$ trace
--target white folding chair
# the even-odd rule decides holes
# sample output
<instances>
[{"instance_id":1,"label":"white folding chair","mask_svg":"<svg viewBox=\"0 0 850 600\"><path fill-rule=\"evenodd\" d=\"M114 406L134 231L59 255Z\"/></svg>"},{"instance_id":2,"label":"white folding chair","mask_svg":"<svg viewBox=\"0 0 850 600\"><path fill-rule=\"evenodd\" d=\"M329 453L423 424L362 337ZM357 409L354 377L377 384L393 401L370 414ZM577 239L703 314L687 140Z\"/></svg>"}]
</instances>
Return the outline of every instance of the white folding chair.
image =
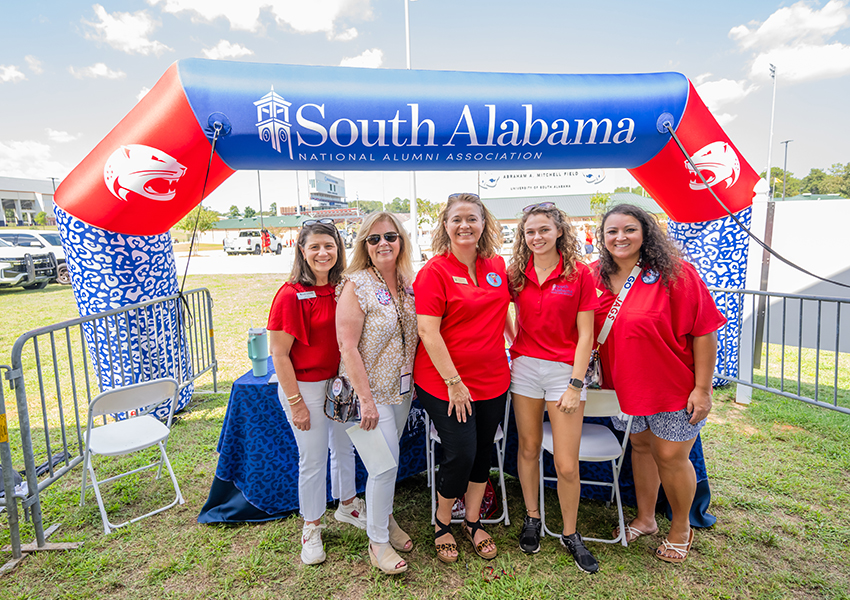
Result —
<instances>
[{"instance_id":1,"label":"white folding chair","mask_svg":"<svg viewBox=\"0 0 850 600\"><path fill-rule=\"evenodd\" d=\"M184 502L176 477L166 453L165 446L169 435L177 400L178 382L172 378L149 381L109 390L100 394L90 402L86 436L80 505L84 506L86 490L91 486L94 490L106 534L118 528L163 511ZM146 514L117 525L109 522L99 486L137 472L158 467L156 478L160 477L163 463L168 470L176 495L175 499L169 504ZM161 459L153 463L98 482L92 462L93 455L118 456L128 454L158 445ZM135 409L137 414L124 420L111 422L95 427L94 418ZM158 406L170 400L171 406L166 425L159 421L151 414ZM87 469L91 479L91 485L86 483Z\"/></svg>"},{"instance_id":2,"label":"white folding chair","mask_svg":"<svg viewBox=\"0 0 850 600\"><path fill-rule=\"evenodd\" d=\"M612 487L611 500L616 500L620 535L613 539L603 539L583 537L585 541L608 543L620 543L627 547L623 512L619 484L619 476L633 418L629 416L623 442L619 441L611 429L599 424L583 423L579 453L579 461L596 462L610 462L612 473L612 482L588 480L581 480L582 484ZM621 414L620 408L616 393L612 390L588 390L584 413L585 417L608 417ZM560 533L555 533L546 526L544 498L545 481L557 481L557 477L544 477L543 460L543 452L553 453L553 437L550 421L543 423L543 438L539 464L539 501L542 527L541 536L549 535L560 538Z\"/></svg>"},{"instance_id":3,"label":"white folding chair","mask_svg":"<svg viewBox=\"0 0 850 600\"><path fill-rule=\"evenodd\" d=\"M505 409L504 420L499 426L494 437L494 443L496 447L499 475L499 484L501 492L503 509L499 517L490 519L481 519L482 524L504 523L506 527L510 525L504 474L504 462L507 439L506 433L511 403L511 395L508 391ZM431 508L432 524L435 524L437 501L435 478L437 468L435 455L436 447L441 441L435 426L431 421L426 411L425 424L426 440L426 456L427 478L428 484L431 489ZM461 523L463 519L452 519L451 523Z\"/></svg>"}]
</instances>

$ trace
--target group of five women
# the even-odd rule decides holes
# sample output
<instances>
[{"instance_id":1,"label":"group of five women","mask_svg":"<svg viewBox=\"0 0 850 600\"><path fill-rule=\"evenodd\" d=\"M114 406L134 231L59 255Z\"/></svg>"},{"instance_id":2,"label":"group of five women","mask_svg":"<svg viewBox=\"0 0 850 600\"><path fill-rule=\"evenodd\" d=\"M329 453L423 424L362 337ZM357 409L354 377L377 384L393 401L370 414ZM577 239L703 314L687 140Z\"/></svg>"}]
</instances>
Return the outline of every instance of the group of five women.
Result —
<instances>
[{"instance_id":1,"label":"group of five women","mask_svg":"<svg viewBox=\"0 0 850 600\"><path fill-rule=\"evenodd\" d=\"M373 213L362 224L348 269L342 240L330 219L308 220L303 223L291 278L277 293L269 315L270 347L279 381L279 398L293 428L299 451L299 503L304 521L301 558L306 565L325 561L320 520L326 506L327 456L330 449L332 493L340 502L334 518L367 530L371 563L387 574L408 569L399 552L409 552L414 544L392 516L396 468L368 475L365 503L355 495L353 449L345 427L324 417L325 385L339 373L349 380L361 404L361 429L380 433L398 464L399 443L414 392L439 433L443 454L436 480L435 548L438 559L449 564L458 560L458 546L450 525L454 501L463 495L467 515L460 529L479 557L495 558L497 547L478 519L489 474L492 445L510 391L518 430L518 470L526 512L519 539L520 549L532 555L540 550L538 462L545 410L552 425L558 494L563 521L561 541L582 571L595 573L599 566L575 528L580 492L578 457L585 398L583 379L598 332L606 320L617 319L599 350L608 383L615 387L623 413L635 416L630 434L638 511L624 533L628 541L657 532L654 506L662 484L674 515L667 535L655 555L668 562L683 562L694 539L688 516L697 481L688 454L711 407L711 381L716 350L716 330L725 322L693 267L681 260L653 217L638 207L620 204L604 215L597 233L598 261L589 266L580 261L581 249L565 214L549 202L524 208L509 266L500 255L501 228L476 194L453 194L448 198L433 236L434 257L414 277L409 239L397 218L389 213ZM509 316L509 303L515 303L516 321ZM511 343L509 363L504 341Z\"/></svg>"}]
</instances>

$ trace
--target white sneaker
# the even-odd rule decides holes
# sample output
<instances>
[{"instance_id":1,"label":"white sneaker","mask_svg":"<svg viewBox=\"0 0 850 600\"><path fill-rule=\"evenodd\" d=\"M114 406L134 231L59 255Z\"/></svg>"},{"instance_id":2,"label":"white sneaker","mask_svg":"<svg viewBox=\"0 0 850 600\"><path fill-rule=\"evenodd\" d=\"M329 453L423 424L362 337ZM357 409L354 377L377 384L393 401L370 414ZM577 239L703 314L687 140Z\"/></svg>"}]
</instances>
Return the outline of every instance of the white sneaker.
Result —
<instances>
[{"instance_id":1,"label":"white sneaker","mask_svg":"<svg viewBox=\"0 0 850 600\"><path fill-rule=\"evenodd\" d=\"M360 529L365 530L367 526L366 507L365 501L360 498L356 497L347 506L340 502L338 507L334 514L334 518L338 521L348 523Z\"/></svg>"},{"instance_id":2,"label":"white sneaker","mask_svg":"<svg viewBox=\"0 0 850 600\"><path fill-rule=\"evenodd\" d=\"M301 541L302 545L301 558L302 563L309 565L323 563L326 559L326 555L321 537L321 532L326 526L322 524L316 525L308 523L304 525L302 532L302 537Z\"/></svg>"}]
</instances>

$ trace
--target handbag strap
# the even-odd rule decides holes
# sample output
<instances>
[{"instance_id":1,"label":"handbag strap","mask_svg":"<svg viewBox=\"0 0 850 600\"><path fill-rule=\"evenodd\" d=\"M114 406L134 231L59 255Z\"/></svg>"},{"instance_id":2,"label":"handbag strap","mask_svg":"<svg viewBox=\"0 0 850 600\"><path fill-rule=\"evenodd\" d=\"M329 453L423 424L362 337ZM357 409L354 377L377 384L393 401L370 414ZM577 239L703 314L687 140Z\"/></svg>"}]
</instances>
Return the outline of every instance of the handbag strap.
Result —
<instances>
[{"instance_id":1,"label":"handbag strap","mask_svg":"<svg viewBox=\"0 0 850 600\"><path fill-rule=\"evenodd\" d=\"M614 320L619 312L628 293L635 282L641 270L641 263L639 260L630 273L607 315L604 323L597 338L597 346L603 344L607 338L613 325Z\"/></svg>"}]
</instances>

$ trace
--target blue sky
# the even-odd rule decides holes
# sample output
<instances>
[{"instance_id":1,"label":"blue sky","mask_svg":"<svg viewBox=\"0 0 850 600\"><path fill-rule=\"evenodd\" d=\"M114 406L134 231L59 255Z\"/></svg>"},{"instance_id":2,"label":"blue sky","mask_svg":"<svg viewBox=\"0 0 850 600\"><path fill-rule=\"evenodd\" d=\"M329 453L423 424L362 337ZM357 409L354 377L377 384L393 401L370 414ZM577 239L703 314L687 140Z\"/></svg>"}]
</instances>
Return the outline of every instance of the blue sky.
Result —
<instances>
[{"instance_id":1,"label":"blue sky","mask_svg":"<svg viewBox=\"0 0 850 600\"><path fill-rule=\"evenodd\" d=\"M850 0L782 2L760 0L700 2L600 0L593 2L529 0L416 0L409 4L412 64L414 69L558 73L621 73L677 71L688 76L748 161L760 172L766 166L772 89L767 63L777 64L776 113L772 165L783 166L783 140L791 139L787 166L797 177L838 162L850 162L850 127L846 108L850 97ZM64 176L109 132L176 59L195 57L271 63L405 69L404 0L102 0L98 3L72 1L4 2L4 34L0 39L0 108L4 116L0 139L0 175L39 178ZM376 199L410 195L406 173L345 173L349 198ZM206 203L214 209L256 204L256 173L240 173L223 185ZM435 201L454 191L475 188L476 173L420 173L417 194ZM264 201L284 205L295 181L293 173L262 172ZM610 171L610 180L628 184L627 173Z\"/></svg>"}]
</instances>

